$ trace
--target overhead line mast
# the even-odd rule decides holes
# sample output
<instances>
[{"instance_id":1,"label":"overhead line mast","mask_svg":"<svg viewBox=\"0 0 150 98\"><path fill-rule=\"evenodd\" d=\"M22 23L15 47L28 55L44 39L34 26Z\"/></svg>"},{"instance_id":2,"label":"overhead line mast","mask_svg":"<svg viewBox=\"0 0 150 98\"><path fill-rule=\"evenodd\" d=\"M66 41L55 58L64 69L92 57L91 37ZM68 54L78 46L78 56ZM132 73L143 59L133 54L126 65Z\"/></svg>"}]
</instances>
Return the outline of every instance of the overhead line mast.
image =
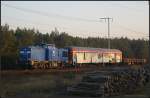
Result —
<instances>
[{"instance_id":1,"label":"overhead line mast","mask_svg":"<svg viewBox=\"0 0 150 98\"><path fill-rule=\"evenodd\" d=\"M105 17L99 19L104 19L106 23L107 20L108 24L108 49L110 49L110 20L113 20L113 18Z\"/></svg>"}]
</instances>

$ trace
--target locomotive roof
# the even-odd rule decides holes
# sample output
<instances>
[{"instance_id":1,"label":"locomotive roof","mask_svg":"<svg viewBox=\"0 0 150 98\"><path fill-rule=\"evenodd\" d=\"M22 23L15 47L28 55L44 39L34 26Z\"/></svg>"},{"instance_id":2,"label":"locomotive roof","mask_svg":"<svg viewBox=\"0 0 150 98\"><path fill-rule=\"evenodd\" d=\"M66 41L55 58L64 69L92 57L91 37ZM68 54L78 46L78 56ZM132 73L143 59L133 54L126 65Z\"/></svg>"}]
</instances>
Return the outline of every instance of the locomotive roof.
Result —
<instances>
[{"instance_id":1,"label":"locomotive roof","mask_svg":"<svg viewBox=\"0 0 150 98\"><path fill-rule=\"evenodd\" d=\"M85 50L98 51L103 51L106 52L104 51L109 52L107 51L112 52L122 52L120 50L116 49L112 49L102 48L98 48L86 47L82 47L71 46L67 48L70 48L75 49L79 51L81 50Z\"/></svg>"}]
</instances>

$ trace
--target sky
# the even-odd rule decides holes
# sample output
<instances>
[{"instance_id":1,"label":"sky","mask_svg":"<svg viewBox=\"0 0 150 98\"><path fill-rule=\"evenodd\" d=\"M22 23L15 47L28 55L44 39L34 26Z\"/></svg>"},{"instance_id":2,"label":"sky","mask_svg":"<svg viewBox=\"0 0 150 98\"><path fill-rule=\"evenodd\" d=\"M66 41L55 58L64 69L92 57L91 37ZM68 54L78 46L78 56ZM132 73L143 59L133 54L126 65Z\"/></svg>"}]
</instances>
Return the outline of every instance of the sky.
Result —
<instances>
[{"instance_id":1,"label":"sky","mask_svg":"<svg viewBox=\"0 0 150 98\"><path fill-rule=\"evenodd\" d=\"M85 38L90 37L108 37L108 26L107 21L99 19L105 17L109 17L113 19L111 20L110 21L110 36L111 38L118 37L127 37L131 39L136 39L140 38L149 39L149 8L148 1L1 1L1 25L8 24L9 24L10 28L15 29L18 27L25 28L23 27L29 28L33 28L43 33L49 33L56 28L61 32L65 32L72 36L77 36Z\"/></svg>"}]
</instances>

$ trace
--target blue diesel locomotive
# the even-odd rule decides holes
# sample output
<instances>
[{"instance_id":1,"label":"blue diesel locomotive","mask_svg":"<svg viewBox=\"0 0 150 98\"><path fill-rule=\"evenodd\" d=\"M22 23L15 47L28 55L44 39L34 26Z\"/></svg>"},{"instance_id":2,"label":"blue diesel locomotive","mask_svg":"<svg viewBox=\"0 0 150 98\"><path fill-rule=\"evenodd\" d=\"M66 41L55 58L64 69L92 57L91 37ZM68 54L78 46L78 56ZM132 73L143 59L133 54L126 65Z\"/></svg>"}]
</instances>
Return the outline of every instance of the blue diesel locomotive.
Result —
<instances>
[{"instance_id":1,"label":"blue diesel locomotive","mask_svg":"<svg viewBox=\"0 0 150 98\"><path fill-rule=\"evenodd\" d=\"M24 47L20 49L20 61L25 64L29 64L33 67L31 68L40 68L42 69L55 68L63 66L73 66L82 65L93 64L110 63L118 63L122 62L122 53L120 50L114 49L95 48L85 47L76 47L72 46L64 48L59 48L61 49L56 48L54 44L40 44L42 45Z\"/></svg>"},{"instance_id":2,"label":"blue diesel locomotive","mask_svg":"<svg viewBox=\"0 0 150 98\"><path fill-rule=\"evenodd\" d=\"M42 45L32 46L24 47L20 49L20 62L26 64L28 64L32 66L32 68L40 68L44 69L51 68L55 68L59 66L63 63L67 63L68 59L68 50L66 49L60 49L56 48L54 44L40 44Z\"/></svg>"}]
</instances>

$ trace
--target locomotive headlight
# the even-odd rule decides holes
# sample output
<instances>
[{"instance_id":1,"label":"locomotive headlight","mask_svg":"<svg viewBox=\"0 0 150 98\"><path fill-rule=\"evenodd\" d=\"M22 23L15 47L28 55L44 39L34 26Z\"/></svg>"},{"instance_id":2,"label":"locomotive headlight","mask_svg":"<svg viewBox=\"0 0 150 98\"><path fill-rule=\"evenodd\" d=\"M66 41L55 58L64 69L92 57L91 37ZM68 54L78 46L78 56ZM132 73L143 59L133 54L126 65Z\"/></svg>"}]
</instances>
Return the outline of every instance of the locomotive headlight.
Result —
<instances>
[{"instance_id":1,"label":"locomotive headlight","mask_svg":"<svg viewBox=\"0 0 150 98\"><path fill-rule=\"evenodd\" d=\"M24 51L20 51L20 53L24 53Z\"/></svg>"}]
</instances>

